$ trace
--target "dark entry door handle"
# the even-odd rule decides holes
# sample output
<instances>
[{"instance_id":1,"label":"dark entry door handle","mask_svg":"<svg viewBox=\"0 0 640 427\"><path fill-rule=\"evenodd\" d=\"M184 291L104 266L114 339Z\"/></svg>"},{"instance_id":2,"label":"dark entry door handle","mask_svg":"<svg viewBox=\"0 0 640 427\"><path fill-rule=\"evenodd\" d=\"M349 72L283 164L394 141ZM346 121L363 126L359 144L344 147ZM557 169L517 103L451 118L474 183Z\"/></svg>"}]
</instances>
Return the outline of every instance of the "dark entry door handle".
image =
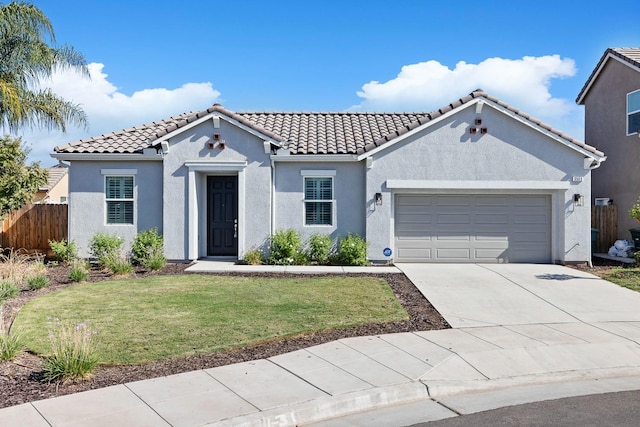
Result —
<instances>
[{"instance_id":1,"label":"dark entry door handle","mask_svg":"<svg viewBox=\"0 0 640 427\"><path fill-rule=\"evenodd\" d=\"M234 236L232 237L237 238L238 236L237 237L238 224L238 220L236 219L234 219Z\"/></svg>"}]
</instances>

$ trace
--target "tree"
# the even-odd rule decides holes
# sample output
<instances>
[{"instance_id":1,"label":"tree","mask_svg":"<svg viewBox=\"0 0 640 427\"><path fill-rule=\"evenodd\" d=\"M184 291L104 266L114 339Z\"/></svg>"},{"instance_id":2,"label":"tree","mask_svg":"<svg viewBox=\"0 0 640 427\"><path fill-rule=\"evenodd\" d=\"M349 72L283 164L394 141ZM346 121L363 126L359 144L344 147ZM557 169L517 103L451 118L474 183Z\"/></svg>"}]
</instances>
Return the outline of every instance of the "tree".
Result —
<instances>
[{"instance_id":1,"label":"tree","mask_svg":"<svg viewBox=\"0 0 640 427\"><path fill-rule=\"evenodd\" d=\"M49 77L58 69L69 69L77 71L86 76L89 74L85 58L71 47L65 46L58 48L48 45L55 42L53 27L41 10L30 4L22 2L12 2L0 6L0 125L13 132L24 126L32 127L36 126L50 129L57 128L65 132L67 123L86 126L86 116L81 107L54 94L50 89L37 89L41 79Z\"/></svg>"},{"instance_id":2,"label":"tree","mask_svg":"<svg viewBox=\"0 0 640 427\"><path fill-rule=\"evenodd\" d=\"M40 168L38 164L33 164L28 167L25 163L29 150L24 148L21 139L5 136L0 139L0 219L2 219L7 213L19 208L26 203L31 202L35 193L47 182L48 174L46 170Z\"/></svg>"}]
</instances>

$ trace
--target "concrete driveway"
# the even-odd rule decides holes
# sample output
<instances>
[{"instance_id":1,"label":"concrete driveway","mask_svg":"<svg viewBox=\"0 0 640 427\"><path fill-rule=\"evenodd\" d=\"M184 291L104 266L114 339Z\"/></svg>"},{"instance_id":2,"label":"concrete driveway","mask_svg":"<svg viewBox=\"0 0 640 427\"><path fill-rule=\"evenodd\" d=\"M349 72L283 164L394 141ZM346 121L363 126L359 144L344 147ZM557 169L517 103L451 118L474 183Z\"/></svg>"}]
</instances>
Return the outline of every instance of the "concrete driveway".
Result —
<instances>
[{"instance_id":1,"label":"concrete driveway","mask_svg":"<svg viewBox=\"0 0 640 427\"><path fill-rule=\"evenodd\" d=\"M640 321L640 293L634 292L601 279L594 275L559 265L531 264L402 264L395 265L402 270L450 324L453 328L484 326L565 323L583 322L587 323Z\"/></svg>"}]
</instances>

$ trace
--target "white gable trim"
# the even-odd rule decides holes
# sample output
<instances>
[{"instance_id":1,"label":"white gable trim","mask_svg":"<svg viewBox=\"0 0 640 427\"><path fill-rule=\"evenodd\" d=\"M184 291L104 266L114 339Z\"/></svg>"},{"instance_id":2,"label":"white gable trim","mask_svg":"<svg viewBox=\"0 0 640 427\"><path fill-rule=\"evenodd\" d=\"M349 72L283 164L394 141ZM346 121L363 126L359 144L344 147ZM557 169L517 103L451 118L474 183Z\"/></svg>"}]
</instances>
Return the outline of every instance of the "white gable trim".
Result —
<instances>
[{"instance_id":1,"label":"white gable trim","mask_svg":"<svg viewBox=\"0 0 640 427\"><path fill-rule=\"evenodd\" d=\"M475 99L450 111L439 117L402 135L391 141L361 155L357 156L357 160L366 159L387 148L414 135L435 124L465 109L478 105L485 105L494 109L508 116L558 142L573 150L578 152L587 157L598 161L602 161L607 157L602 157L571 142L523 117L508 109L486 98L475 98Z\"/></svg>"},{"instance_id":2,"label":"white gable trim","mask_svg":"<svg viewBox=\"0 0 640 427\"><path fill-rule=\"evenodd\" d=\"M431 126L449 118L451 116L462 110L460 106L436 118L431 120L423 125L417 127L372 150L366 152L356 157L358 161L365 159L374 155L381 151L386 149L418 133ZM464 105L463 104L462 109L466 108L479 102L481 98L477 98Z\"/></svg>"},{"instance_id":3,"label":"white gable trim","mask_svg":"<svg viewBox=\"0 0 640 427\"><path fill-rule=\"evenodd\" d=\"M588 150L583 148L553 132L548 130L525 118L506 108L487 100L487 104L497 110L505 114L527 126L537 131L567 147L585 156L598 161L603 161L607 158L604 156L600 156Z\"/></svg>"},{"instance_id":4,"label":"white gable trim","mask_svg":"<svg viewBox=\"0 0 640 427\"><path fill-rule=\"evenodd\" d=\"M276 146L280 146L280 143L248 126L243 124L238 121L218 112L212 112L165 135L152 141L151 144L155 146L176 136L184 132L209 120L213 122L215 128L219 128L219 122L217 127L216 122L222 119L239 128L255 136Z\"/></svg>"},{"instance_id":5,"label":"white gable trim","mask_svg":"<svg viewBox=\"0 0 640 427\"><path fill-rule=\"evenodd\" d=\"M633 69L636 71L640 72L640 68L633 64L618 57L610 52L608 53L603 61L601 61L600 65L595 72L591 77L586 87L582 92L580 97L575 101L579 105L583 105L585 97L590 90L592 86L598 78L600 74L609 60L612 59Z\"/></svg>"}]
</instances>

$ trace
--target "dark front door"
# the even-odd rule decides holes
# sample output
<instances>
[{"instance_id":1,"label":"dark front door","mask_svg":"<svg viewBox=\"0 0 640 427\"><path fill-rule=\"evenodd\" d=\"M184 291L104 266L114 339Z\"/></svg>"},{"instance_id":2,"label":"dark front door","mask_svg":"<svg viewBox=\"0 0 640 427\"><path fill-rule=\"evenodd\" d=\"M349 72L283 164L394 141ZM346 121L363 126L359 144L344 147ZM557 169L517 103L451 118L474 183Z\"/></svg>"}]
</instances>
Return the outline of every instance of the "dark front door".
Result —
<instances>
[{"instance_id":1,"label":"dark front door","mask_svg":"<svg viewBox=\"0 0 640 427\"><path fill-rule=\"evenodd\" d=\"M207 183L208 192L207 203L207 218L208 222L207 231L207 252L209 256L237 256L238 218L238 199L237 176L207 176Z\"/></svg>"}]
</instances>

